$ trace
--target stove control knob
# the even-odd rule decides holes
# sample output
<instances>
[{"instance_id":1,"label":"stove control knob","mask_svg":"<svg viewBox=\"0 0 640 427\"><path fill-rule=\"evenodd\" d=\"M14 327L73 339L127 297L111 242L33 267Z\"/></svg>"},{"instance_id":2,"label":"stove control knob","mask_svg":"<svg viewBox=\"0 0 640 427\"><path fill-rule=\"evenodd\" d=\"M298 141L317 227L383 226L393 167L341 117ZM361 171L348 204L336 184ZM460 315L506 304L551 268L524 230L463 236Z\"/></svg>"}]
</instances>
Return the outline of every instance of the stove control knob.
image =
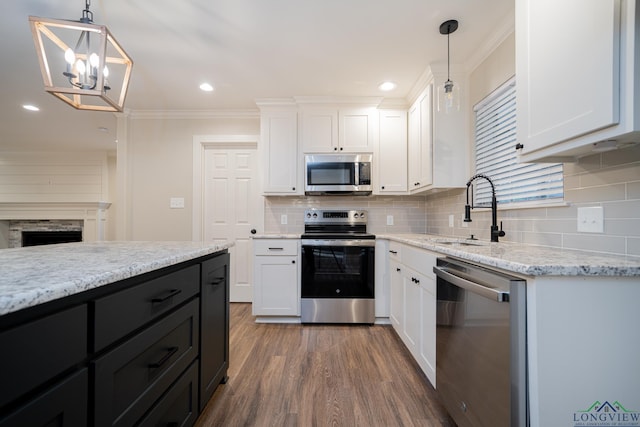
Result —
<instances>
[{"instance_id":1,"label":"stove control knob","mask_svg":"<svg viewBox=\"0 0 640 427\"><path fill-rule=\"evenodd\" d=\"M318 214L317 216L317 213L313 213L313 218L317 218Z\"/></svg>"},{"instance_id":2,"label":"stove control knob","mask_svg":"<svg viewBox=\"0 0 640 427\"><path fill-rule=\"evenodd\" d=\"M362 212L360 215L361 218L365 218L365 212Z\"/></svg>"},{"instance_id":3,"label":"stove control knob","mask_svg":"<svg viewBox=\"0 0 640 427\"><path fill-rule=\"evenodd\" d=\"M358 213L354 213L354 218L358 218L359 216L359 214Z\"/></svg>"}]
</instances>

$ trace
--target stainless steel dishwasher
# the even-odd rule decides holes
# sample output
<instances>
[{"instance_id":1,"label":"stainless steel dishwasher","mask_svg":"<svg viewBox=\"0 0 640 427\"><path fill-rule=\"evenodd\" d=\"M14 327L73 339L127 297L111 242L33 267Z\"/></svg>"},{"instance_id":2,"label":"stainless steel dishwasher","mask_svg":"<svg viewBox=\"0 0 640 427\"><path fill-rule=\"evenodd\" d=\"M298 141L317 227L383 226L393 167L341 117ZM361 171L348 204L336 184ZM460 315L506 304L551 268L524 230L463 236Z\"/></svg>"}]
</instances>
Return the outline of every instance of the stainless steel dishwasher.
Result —
<instances>
[{"instance_id":1,"label":"stainless steel dishwasher","mask_svg":"<svg viewBox=\"0 0 640 427\"><path fill-rule=\"evenodd\" d=\"M528 425L527 404L526 355L526 283L523 279L449 257L437 259L437 264L433 269L437 277L436 364L436 388L450 414L459 427L524 427Z\"/></svg>"}]
</instances>

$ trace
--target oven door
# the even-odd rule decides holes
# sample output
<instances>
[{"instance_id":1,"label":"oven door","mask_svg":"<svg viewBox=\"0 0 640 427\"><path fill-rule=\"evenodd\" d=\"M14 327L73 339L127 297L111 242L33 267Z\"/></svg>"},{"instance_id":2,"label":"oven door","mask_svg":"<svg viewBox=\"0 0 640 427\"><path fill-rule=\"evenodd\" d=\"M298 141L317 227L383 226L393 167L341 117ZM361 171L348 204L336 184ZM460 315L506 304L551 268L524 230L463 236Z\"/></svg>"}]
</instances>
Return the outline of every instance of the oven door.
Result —
<instances>
[{"instance_id":1,"label":"oven door","mask_svg":"<svg viewBox=\"0 0 640 427\"><path fill-rule=\"evenodd\" d=\"M313 240L302 240L302 263L301 298L374 298L374 262L375 240L331 240L315 239Z\"/></svg>"}]
</instances>

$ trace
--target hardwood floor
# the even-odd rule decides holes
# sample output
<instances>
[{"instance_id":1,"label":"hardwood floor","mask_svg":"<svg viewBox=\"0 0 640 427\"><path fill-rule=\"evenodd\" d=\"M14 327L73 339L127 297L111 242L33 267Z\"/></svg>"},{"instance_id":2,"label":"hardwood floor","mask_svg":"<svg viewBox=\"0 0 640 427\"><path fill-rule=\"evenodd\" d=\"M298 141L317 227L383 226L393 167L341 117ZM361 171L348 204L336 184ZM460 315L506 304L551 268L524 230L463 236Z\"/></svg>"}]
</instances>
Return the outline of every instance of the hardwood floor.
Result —
<instances>
[{"instance_id":1,"label":"hardwood floor","mask_svg":"<svg viewBox=\"0 0 640 427\"><path fill-rule=\"evenodd\" d=\"M251 304L232 303L231 308L229 381L220 386L196 423L197 427L214 426L433 426L456 426L441 405L435 391L390 326L342 325L290 325L256 324L251 314Z\"/></svg>"}]
</instances>

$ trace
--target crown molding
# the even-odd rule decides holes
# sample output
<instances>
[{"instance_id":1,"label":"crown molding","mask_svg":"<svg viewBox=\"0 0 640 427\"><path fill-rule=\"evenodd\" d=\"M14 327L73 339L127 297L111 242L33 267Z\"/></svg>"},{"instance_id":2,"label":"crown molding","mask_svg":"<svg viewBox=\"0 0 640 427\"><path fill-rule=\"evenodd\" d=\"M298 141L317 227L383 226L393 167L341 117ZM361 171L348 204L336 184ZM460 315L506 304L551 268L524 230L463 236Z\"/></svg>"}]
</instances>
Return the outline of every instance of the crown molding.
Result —
<instances>
[{"instance_id":1,"label":"crown molding","mask_svg":"<svg viewBox=\"0 0 640 427\"><path fill-rule=\"evenodd\" d=\"M259 118L259 109L243 110L220 110L131 110L128 116L131 119L204 119L227 118Z\"/></svg>"}]
</instances>

